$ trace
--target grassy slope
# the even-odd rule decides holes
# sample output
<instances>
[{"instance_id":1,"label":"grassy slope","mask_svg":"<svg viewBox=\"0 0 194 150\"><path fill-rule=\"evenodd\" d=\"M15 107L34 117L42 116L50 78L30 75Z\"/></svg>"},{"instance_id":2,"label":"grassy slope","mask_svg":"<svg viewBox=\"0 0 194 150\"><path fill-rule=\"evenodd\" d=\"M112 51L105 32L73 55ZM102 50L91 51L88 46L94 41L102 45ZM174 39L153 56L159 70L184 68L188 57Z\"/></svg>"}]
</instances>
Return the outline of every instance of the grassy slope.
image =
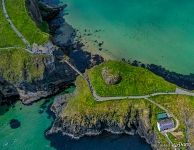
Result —
<instances>
[{"instance_id":1,"label":"grassy slope","mask_svg":"<svg viewBox=\"0 0 194 150\"><path fill-rule=\"evenodd\" d=\"M7 80L13 83L19 81L26 80L31 81L39 78L43 75L44 71L44 65L42 61L45 56L41 55L32 55L28 53L25 50L17 48L19 49L1 50L0 51L0 76L4 77ZM28 42L41 44L49 40L49 35L41 31L36 25L28 14L26 10L25 4L25 0L6 0L6 6L8 13L14 24L17 28L26 38L26 39L30 41ZM5 19L2 11L1 0L0 1L0 34L0 48L9 47L22 47L26 48L22 41L15 33L10 26L6 19ZM26 69L28 74L27 79L24 79L23 73Z\"/></svg>"},{"instance_id":2,"label":"grassy slope","mask_svg":"<svg viewBox=\"0 0 194 150\"><path fill-rule=\"evenodd\" d=\"M145 69L138 67L134 67L125 63L121 62L109 61L105 63L95 67L89 71L89 76L91 81L95 88L95 89L99 95L104 96L118 96L139 95L150 94L155 92L159 92L174 91L176 87L176 86L167 82L162 78L158 76L155 75L149 71ZM101 74L102 68L106 67L105 66L109 68L114 73L119 72L122 77L122 81L119 84L115 85L107 85L104 81Z\"/></svg>"},{"instance_id":3,"label":"grassy slope","mask_svg":"<svg viewBox=\"0 0 194 150\"><path fill-rule=\"evenodd\" d=\"M43 32L38 28L36 24L31 18L29 15L25 5L25 0L6 0L6 7L9 15L11 19L16 27L24 36L31 44L35 43L40 44L42 44L48 41L49 37L49 35L48 34Z\"/></svg>"},{"instance_id":4,"label":"grassy slope","mask_svg":"<svg viewBox=\"0 0 194 150\"><path fill-rule=\"evenodd\" d=\"M83 123L83 116L93 117L94 121L98 118L103 118L103 117L114 120L118 121L122 124L127 113L130 107L134 110L150 110L150 114L151 114L150 118L152 129L154 130L161 142L161 143L166 145L168 144L165 137L159 132L158 132L156 124L157 120L157 113L164 112L155 106L144 100L124 100L118 101L100 102L96 102L93 98L85 81L79 76L76 81L76 86L77 88L75 94L69 101L66 108L61 112L62 117L68 117L72 118L75 122L79 122ZM185 112L184 108L186 106L191 114L194 113L194 98L186 96L158 96L152 98L159 103L164 106L177 117L180 121L181 125L177 131L181 131L181 132L185 133L185 127L182 114ZM93 84L95 79L98 80L100 79L94 74L95 70L99 68L99 66L94 69L89 70L90 76L93 80ZM174 85L172 85L172 88L170 84L166 82L162 79L158 77L157 79L161 86L165 86L165 82L169 86L168 89L170 90L174 88ZM127 66L122 63L109 62L108 65L113 64L114 68L116 66L121 70L122 67L120 65L124 66L126 68ZM181 142L185 142L185 137L177 139L170 134L171 139L176 143ZM140 69L142 74L143 69L136 68L129 66L129 68L137 69L137 71L133 71L137 74ZM164 89L162 87L158 87L159 85L156 86L160 89ZM108 96L113 94L109 91ZM132 85L137 87L138 85L142 85L137 83L137 85ZM104 83L102 88L105 88L106 86ZM146 73L150 72L145 71ZM154 75L149 75L152 76ZM154 86L156 85L151 85ZM128 88L130 87L125 87Z\"/></svg>"},{"instance_id":5,"label":"grassy slope","mask_svg":"<svg viewBox=\"0 0 194 150\"><path fill-rule=\"evenodd\" d=\"M0 1L0 48L5 47L20 46L25 47L23 43L18 37L15 33L11 28L9 25L9 24L4 17L2 10L1 0Z\"/></svg>"},{"instance_id":6,"label":"grassy slope","mask_svg":"<svg viewBox=\"0 0 194 150\"><path fill-rule=\"evenodd\" d=\"M105 117L108 119L109 116L111 120L119 121L119 122L123 123L123 119L125 115L126 117L128 110L129 112L130 105L131 107L133 103L132 99L131 101L127 100L118 101L100 102L96 102L93 98L89 90L88 86L84 80L79 76L76 81L76 92L74 97L72 97L67 106L64 110L61 115L64 116L75 117L77 121L83 121L81 120L83 116L96 116L93 118ZM139 100L135 105L132 106L134 107L138 106L140 108L145 106L145 105L144 101ZM113 116L110 114L114 114Z\"/></svg>"},{"instance_id":7,"label":"grassy slope","mask_svg":"<svg viewBox=\"0 0 194 150\"><path fill-rule=\"evenodd\" d=\"M43 55L33 55L29 53L22 49L13 49L11 50L1 50L0 53L0 76L4 77L7 80L11 82L15 82L25 80L23 74L24 69L28 70L27 71L28 76L27 80L30 81L40 78L43 75L45 66L44 68L43 58L47 57Z\"/></svg>"},{"instance_id":8,"label":"grassy slope","mask_svg":"<svg viewBox=\"0 0 194 150\"><path fill-rule=\"evenodd\" d=\"M185 136L185 129L186 131L185 124L185 116L189 117L191 119L190 117L193 116L194 112L194 97L185 96L179 95L178 96L172 95L174 96L170 95L172 96L159 96L154 98L156 102L162 105L169 110L169 111L175 115L180 122L180 125L178 131L180 131L184 133ZM175 138L170 134L169 135L175 144L176 143L180 142L178 141L186 142L185 139L185 137L179 140ZM157 130L156 128L155 126L155 130ZM194 141L190 141L190 142L194 142Z\"/></svg>"},{"instance_id":9,"label":"grassy slope","mask_svg":"<svg viewBox=\"0 0 194 150\"><path fill-rule=\"evenodd\" d=\"M70 99L67 105L63 110L61 114L63 118L64 117L72 118L72 121L77 123L78 124L84 124L86 123L84 119L82 118L92 118L93 123L94 122L99 119L104 119L111 120L119 122L122 126L125 122L125 117L129 111L130 108L134 113L135 115L135 111L140 110L149 110L151 115L150 118L151 127L155 132L157 136L158 139L160 139L161 143L168 146L168 142L167 142L165 137L157 130L156 121L157 123L157 113L162 112L159 108L151 104L144 100L126 100L102 102L97 102L93 99L88 87L85 81L80 77L78 77L76 81L76 87L77 87L75 95L71 98ZM190 105L191 100L193 101L194 99L189 97L183 96L160 96L156 97L153 98L157 100L157 102L166 107L180 119L180 124L181 122L180 128L176 131L180 131L184 133L185 133L185 129L183 120L182 119L181 113L183 113L182 110L180 111L181 106L177 105L173 105L176 103L184 104L189 103ZM174 143L185 142L185 137L178 139L170 135L171 141L172 139ZM190 107L190 111L193 112L194 108L194 107ZM135 117L132 114L131 118Z\"/></svg>"}]
</instances>

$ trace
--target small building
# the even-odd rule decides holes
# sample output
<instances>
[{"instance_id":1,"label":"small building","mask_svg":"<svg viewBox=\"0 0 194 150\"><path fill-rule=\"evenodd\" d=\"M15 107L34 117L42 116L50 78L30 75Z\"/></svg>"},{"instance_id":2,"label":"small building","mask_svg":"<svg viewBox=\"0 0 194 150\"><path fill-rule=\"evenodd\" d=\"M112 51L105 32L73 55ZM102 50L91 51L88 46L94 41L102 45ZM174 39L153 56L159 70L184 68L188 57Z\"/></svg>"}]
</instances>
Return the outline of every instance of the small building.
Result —
<instances>
[{"instance_id":1,"label":"small building","mask_svg":"<svg viewBox=\"0 0 194 150\"><path fill-rule=\"evenodd\" d=\"M157 119L158 121L161 120L169 118L168 114L165 112L157 114Z\"/></svg>"},{"instance_id":2,"label":"small building","mask_svg":"<svg viewBox=\"0 0 194 150\"><path fill-rule=\"evenodd\" d=\"M164 118L166 119L162 119L157 122L157 126L159 131L162 132L166 130L169 130L174 128L175 126L174 120L171 118Z\"/></svg>"}]
</instances>

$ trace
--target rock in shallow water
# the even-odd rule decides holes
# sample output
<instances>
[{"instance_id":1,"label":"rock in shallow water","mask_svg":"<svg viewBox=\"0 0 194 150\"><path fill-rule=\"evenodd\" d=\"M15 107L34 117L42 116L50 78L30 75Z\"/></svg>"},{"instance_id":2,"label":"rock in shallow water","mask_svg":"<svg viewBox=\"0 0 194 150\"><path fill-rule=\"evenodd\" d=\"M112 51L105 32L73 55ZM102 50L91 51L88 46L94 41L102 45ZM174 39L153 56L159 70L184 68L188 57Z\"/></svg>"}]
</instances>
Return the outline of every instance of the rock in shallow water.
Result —
<instances>
[{"instance_id":1,"label":"rock in shallow water","mask_svg":"<svg viewBox=\"0 0 194 150\"><path fill-rule=\"evenodd\" d=\"M10 124L9 122L11 128L14 129L19 128L21 125L20 121L16 119L14 119L10 120Z\"/></svg>"}]
</instances>

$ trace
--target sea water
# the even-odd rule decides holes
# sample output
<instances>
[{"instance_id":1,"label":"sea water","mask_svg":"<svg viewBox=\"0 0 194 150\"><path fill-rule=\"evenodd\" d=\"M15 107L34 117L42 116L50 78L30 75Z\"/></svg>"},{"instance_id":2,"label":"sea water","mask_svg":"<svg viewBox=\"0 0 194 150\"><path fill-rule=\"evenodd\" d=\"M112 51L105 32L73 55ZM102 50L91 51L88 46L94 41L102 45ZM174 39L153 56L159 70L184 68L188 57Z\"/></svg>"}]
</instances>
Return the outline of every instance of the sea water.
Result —
<instances>
[{"instance_id":1,"label":"sea water","mask_svg":"<svg viewBox=\"0 0 194 150\"><path fill-rule=\"evenodd\" d=\"M194 10L194 1L186 0L119 0L59 0L63 3L65 3L69 6L64 10L66 15L64 17L69 24L70 24L81 33L84 43L90 45L86 48L91 49L96 46L94 41L103 41L102 51L120 59L122 58L140 61L144 63L160 65L171 71L174 71L178 73L187 74L194 73L194 16L193 18ZM89 36L84 34L86 30L94 33ZM94 31L99 30L99 33Z\"/></svg>"}]
</instances>

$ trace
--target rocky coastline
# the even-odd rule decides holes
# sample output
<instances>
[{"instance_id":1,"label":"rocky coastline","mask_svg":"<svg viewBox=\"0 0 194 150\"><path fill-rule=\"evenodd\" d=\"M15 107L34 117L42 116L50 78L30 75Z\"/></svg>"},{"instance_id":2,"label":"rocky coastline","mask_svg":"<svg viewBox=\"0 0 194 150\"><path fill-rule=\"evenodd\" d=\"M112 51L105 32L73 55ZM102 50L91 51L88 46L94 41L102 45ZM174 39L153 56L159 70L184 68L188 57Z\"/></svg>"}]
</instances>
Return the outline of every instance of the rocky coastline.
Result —
<instances>
[{"instance_id":1,"label":"rocky coastline","mask_svg":"<svg viewBox=\"0 0 194 150\"><path fill-rule=\"evenodd\" d=\"M26 5L29 11L29 13L32 17L34 21L38 24L44 21L48 22L51 37L51 41L43 45L33 44L33 50L37 53L48 55L47 56L35 62L37 67L41 65L44 66L44 71L42 75L38 79L31 81L27 80L31 76L30 72L27 68L23 68L21 77L17 82L10 81L1 76L0 87L2 87L0 91L0 102L5 102L8 104L15 101L16 97L21 100L24 104L28 105L42 98L50 96L56 94L64 89L74 81L77 75L69 66L61 61L64 55L68 55L73 63L82 71L93 66L102 62L103 58L97 55L91 55L90 53L84 52L80 49L74 50L72 48L71 41L73 40L74 36L73 37L74 30L71 26L66 23L61 14L66 5L58 6L50 6L39 1L33 0L32 1L26 0ZM59 31L64 28L66 32ZM61 39L58 41L60 35ZM45 53L41 53L44 51ZM3 74L3 72L0 73ZM11 75L14 76L14 74Z\"/></svg>"},{"instance_id":2,"label":"rocky coastline","mask_svg":"<svg viewBox=\"0 0 194 150\"><path fill-rule=\"evenodd\" d=\"M145 139L146 142L151 145L153 149L162 149L162 148L158 139L157 141L157 136L151 128L149 115L151 113L149 109L145 110L137 110L132 107L129 108L128 112L126 112L126 116L122 118L124 123L119 122L115 121L112 121L111 116L114 114L105 114L102 116L95 116L95 114L92 114L88 116L83 116L82 115L81 120L73 118L66 116L65 118L61 117L60 112L61 114L61 110L65 109L66 105L67 105L68 101L74 94L64 94L66 95L61 95L56 97L54 102L52 106L51 105L51 110L54 114L55 118L54 122L51 128L49 129L45 133L46 138L50 139L51 135L61 134L64 136L68 136L72 138L77 140L85 136L96 136L102 134L104 131L113 134L125 134L133 136L133 135L138 134L141 138Z\"/></svg>"}]
</instances>

